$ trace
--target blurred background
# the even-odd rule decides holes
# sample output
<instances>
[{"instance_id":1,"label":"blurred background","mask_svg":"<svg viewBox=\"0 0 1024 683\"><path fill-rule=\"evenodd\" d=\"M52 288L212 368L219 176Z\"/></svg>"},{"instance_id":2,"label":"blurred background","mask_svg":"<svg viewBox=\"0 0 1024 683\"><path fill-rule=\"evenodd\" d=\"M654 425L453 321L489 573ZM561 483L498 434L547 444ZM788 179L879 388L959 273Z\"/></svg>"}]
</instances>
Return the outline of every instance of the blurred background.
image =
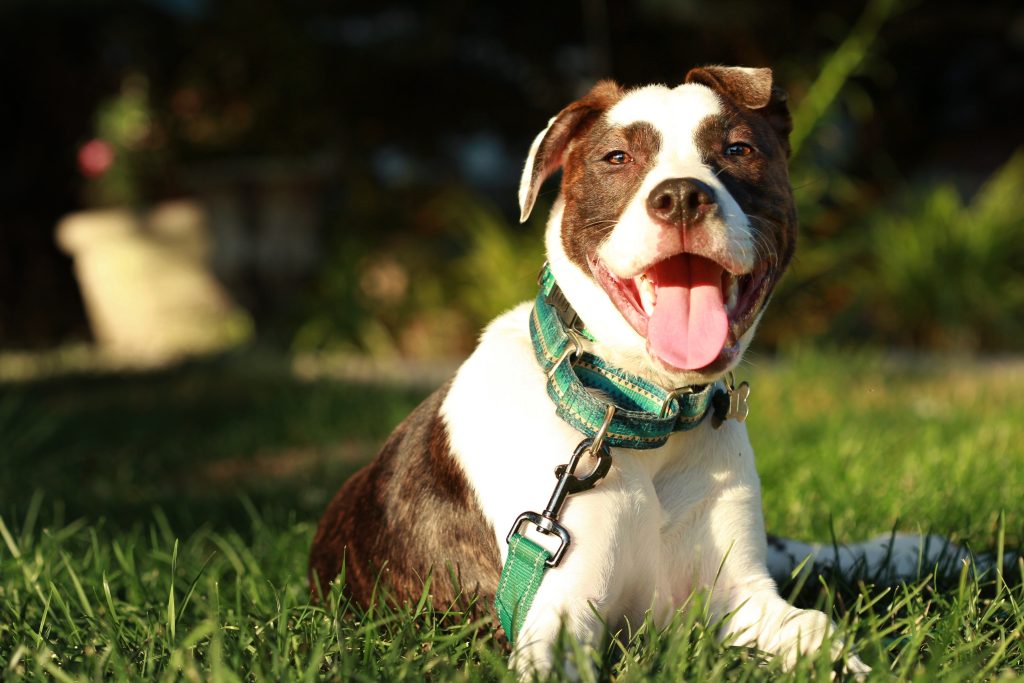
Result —
<instances>
[{"instance_id":1,"label":"blurred background","mask_svg":"<svg viewBox=\"0 0 1024 683\"><path fill-rule=\"evenodd\" d=\"M789 92L794 116L792 174L801 222L798 251L738 375L754 387L749 425L763 485L766 527L783 536L844 542L899 530L932 531L979 549L1024 547L1024 6L1019 0L526 0L484 3L461 0L0 0L0 391L0 677L138 679L160 676L286 680L341 661L334 675L391 680L384 662L414 678L464 677L478 662L462 631L426 644L418 621L382 637L377 614L352 633L307 608L306 557L317 519L342 482L375 455L386 436L472 349L482 324L535 292L544 218L558 188L549 181L526 225L516 222L519 172L531 141L550 117L604 76L631 85L680 82L691 67L710 63L769 66ZM960 582L952 619L929 581L906 594L885 589L867 602L863 583L832 577L845 587L834 600L874 633L910 634L864 650L893 653L904 672L940 652L918 678L967 678L1020 666L1019 614L1002 591L981 600ZM897 626L872 608L887 593L901 615ZM813 579L801 605L834 604ZM479 662L503 671L503 659L480 653Z\"/></svg>"},{"instance_id":2,"label":"blurred background","mask_svg":"<svg viewBox=\"0 0 1024 683\"><path fill-rule=\"evenodd\" d=\"M902 455L898 501L916 500L912 523L933 524L947 497L915 484L922 459L937 458L945 487L964 490L947 472L976 451L1020 464L1019 387L1024 385L1024 125L1024 8L1018 3L887 0L795 2L663 0L499 3L293 0L6 0L0 4L0 127L7 135L0 167L0 509L14 525L52 508L49 519L80 513L133 522L156 507L188 529L276 508L283 519L311 523L344 478L376 453L382 438L471 351L481 326L504 309L534 295L544 217L558 190L549 182L529 223L517 224L516 192L520 167L533 137L557 111L606 75L626 84L679 83L692 65L714 63L771 66L790 93L794 116L792 175L802 224L797 257L774 298L743 372L766 398L751 418L767 488L821 476L827 461L849 476L851 464L908 453L907 444L924 443L927 455ZM877 532L909 509L880 503L850 506L829 506L841 533ZM780 508L777 499L767 507L772 528L800 530L801 511ZM1019 496L1019 481L1003 477L982 487L995 503ZM782 395L815 377L819 392L797 412ZM981 523L967 506L949 528L974 529ZM985 400L995 409L976 423L970 407ZM795 469L787 443L809 452Z\"/></svg>"},{"instance_id":3,"label":"blurred background","mask_svg":"<svg viewBox=\"0 0 1024 683\"><path fill-rule=\"evenodd\" d=\"M1011 1L964 2L680 0L484 3L461 2L206 0L7 0L0 5L0 78L5 90L0 116L7 151L0 159L0 347L10 352L83 349L128 363L158 364L190 354L246 345L288 354L335 353L385 359L454 359L470 351L481 325L509 305L532 295L544 209L557 190L550 182L529 224L516 224L515 188L529 142L551 116L602 76L627 84L678 83L691 66L707 63L771 66L790 93L795 115L793 177L802 225L798 257L769 311L757 342L762 352L808 343L969 352L1018 352L1024 343L1024 154L1024 8Z\"/></svg>"}]
</instances>

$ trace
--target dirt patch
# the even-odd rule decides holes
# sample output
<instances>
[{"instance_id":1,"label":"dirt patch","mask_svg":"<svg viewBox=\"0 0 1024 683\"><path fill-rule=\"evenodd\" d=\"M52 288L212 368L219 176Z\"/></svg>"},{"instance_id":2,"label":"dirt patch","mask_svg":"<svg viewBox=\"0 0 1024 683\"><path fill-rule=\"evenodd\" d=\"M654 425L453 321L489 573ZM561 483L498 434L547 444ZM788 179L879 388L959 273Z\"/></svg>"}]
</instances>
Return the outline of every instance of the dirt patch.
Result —
<instances>
[{"instance_id":1,"label":"dirt patch","mask_svg":"<svg viewBox=\"0 0 1024 683\"><path fill-rule=\"evenodd\" d=\"M249 456L217 460L202 467L194 476L194 480L203 485L222 487L286 480L310 479L328 469L341 465L360 466L371 460L381 445L376 441L357 440L325 447L291 447L283 450L264 452Z\"/></svg>"}]
</instances>

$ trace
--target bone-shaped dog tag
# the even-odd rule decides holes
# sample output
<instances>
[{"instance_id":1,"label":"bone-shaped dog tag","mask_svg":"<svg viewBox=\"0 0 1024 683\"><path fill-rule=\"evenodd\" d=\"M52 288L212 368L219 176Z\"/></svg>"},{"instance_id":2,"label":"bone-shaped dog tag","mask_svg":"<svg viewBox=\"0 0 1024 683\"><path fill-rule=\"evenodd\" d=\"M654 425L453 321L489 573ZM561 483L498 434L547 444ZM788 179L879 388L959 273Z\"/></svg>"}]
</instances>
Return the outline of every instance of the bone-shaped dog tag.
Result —
<instances>
[{"instance_id":1,"label":"bone-shaped dog tag","mask_svg":"<svg viewBox=\"0 0 1024 683\"><path fill-rule=\"evenodd\" d=\"M749 404L750 386L748 382L744 381L737 386L729 389L729 408L725 419L733 419L741 423L745 421L749 414Z\"/></svg>"}]
</instances>

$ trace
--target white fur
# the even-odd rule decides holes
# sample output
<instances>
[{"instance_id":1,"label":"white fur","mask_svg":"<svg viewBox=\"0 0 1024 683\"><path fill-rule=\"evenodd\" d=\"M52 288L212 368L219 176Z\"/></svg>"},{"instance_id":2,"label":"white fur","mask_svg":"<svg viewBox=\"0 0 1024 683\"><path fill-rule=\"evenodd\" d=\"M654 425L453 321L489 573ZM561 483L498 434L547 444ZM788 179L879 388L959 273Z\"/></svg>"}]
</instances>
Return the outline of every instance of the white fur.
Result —
<instances>
[{"instance_id":1,"label":"white fur","mask_svg":"<svg viewBox=\"0 0 1024 683\"><path fill-rule=\"evenodd\" d=\"M613 273L622 278L634 277L667 256L684 251L704 256L720 263L734 274L748 273L754 265L753 239L749 220L712 169L701 161L694 134L703 120L723 112L721 100L713 91L703 85L685 84L672 89L662 86L649 86L631 92L610 109L607 116L611 123L623 126L636 122L649 122L658 130L662 138L658 154L635 197L629 204L610 235L598 250L598 255ZM681 231L664 227L649 219L646 203L650 193L661 181L674 178L695 178L715 189L719 211L689 230Z\"/></svg>"},{"instance_id":2,"label":"white fur","mask_svg":"<svg viewBox=\"0 0 1024 683\"><path fill-rule=\"evenodd\" d=\"M725 620L722 635L782 656L791 665L798 653L816 649L832 627L824 614L796 609L781 599L767 570L759 482L744 424L728 421L717 431L706 422L695 430L674 435L665 447L647 452L613 448L613 470L595 489L569 498L560 517L574 539L560 566L547 572L517 641L513 661L519 672L552 667L551 647L564 618L566 627L581 642L595 644L606 622L612 627L641 622L647 609L662 625L694 590L709 590L712 618ZM582 437L558 417L545 392L545 376L535 361L528 333L529 304L523 304L491 323L477 349L459 371L442 408L452 451L475 490L483 513L492 526L504 562L507 550L505 537L514 519L525 510L542 510L554 485L554 467L567 461Z\"/></svg>"}]
</instances>

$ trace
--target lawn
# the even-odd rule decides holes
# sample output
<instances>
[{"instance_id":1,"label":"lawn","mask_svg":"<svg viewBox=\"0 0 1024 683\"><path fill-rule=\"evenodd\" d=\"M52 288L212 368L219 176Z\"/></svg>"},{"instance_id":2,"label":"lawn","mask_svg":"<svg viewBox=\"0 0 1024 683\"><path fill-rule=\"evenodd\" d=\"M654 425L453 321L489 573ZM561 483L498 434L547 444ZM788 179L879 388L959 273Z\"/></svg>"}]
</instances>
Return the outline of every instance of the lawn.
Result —
<instances>
[{"instance_id":1,"label":"lawn","mask_svg":"<svg viewBox=\"0 0 1024 683\"><path fill-rule=\"evenodd\" d=\"M381 439L428 391L429 380L414 385L339 378L279 358L244 353L149 373L114 373L56 363L44 371L0 374L0 678L76 680L467 680L508 678L504 657L488 626L427 610L424 604L393 607L382 602L365 614L338 599L325 606L310 605L305 580L306 556L318 514L339 484L373 453ZM764 486L765 517L772 532L806 539L847 541L896 529L938 532L983 551L1024 545L1024 362L1019 360L895 359L868 354L795 352L778 361L756 357L739 374L753 385L750 426ZM885 589L832 575L782 589L796 601L832 610L846 638L882 679L989 679L1024 674L1024 593L1017 572L977 579L968 572ZM832 667L825 658L809 658L789 675L752 653L718 644L695 596L665 632L643 627L610 640L596 664L600 677L622 680L814 679ZM566 640L567 657L584 657Z\"/></svg>"}]
</instances>

